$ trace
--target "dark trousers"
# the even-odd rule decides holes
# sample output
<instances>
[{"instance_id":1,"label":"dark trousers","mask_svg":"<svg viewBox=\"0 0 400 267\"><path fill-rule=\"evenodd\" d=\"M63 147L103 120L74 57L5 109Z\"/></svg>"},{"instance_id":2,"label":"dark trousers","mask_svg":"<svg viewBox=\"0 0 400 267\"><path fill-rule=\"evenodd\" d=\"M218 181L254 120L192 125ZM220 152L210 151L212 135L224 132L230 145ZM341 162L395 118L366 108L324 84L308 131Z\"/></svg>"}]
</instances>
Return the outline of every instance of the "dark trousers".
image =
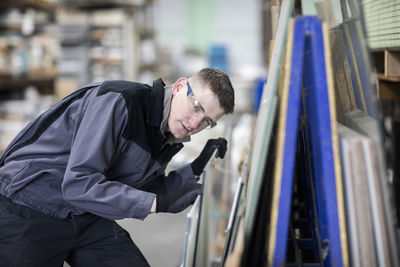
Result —
<instances>
[{"instance_id":1,"label":"dark trousers","mask_svg":"<svg viewBox=\"0 0 400 267\"><path fill-rule=\"evenodd\" d=\"M15 204L0 195L0 267L53 267L61 267L65 261L74 267L108 266L112 267L141 266L150 266L138 248L131 239L127 231L120 226L114 221L105 219L91 214L82 215L63 220L46 215L27 207Z\"/></svg>"}]
</instances>

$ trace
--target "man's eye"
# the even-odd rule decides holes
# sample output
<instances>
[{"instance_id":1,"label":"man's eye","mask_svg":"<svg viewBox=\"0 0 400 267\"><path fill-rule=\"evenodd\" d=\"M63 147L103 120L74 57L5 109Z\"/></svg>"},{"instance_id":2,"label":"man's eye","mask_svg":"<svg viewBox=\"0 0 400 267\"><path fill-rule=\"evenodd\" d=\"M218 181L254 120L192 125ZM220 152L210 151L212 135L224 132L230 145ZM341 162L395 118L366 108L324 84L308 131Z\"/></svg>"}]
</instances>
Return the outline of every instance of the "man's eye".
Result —
<instances>
[{"instance_id":1,"label":"man's eye","mask_svg":"<svg viewBox=\"0 0 400 267\"><path fill-rule=\"evenodd\" d=\"M201 112L201 108L197 100L196 100L193 105L194 111L197 112Z\"/></svg>"},{"instance_id":2,"label":"man's eye","mask_svg":"<svg viewBox=\"0 0 400 267\"><path fill-rule=\"evenodd\" d=\"M205 117L204 122L207 126L210 126L212 123L210 119L206 118Z\"/></svg>"}]
</instances>

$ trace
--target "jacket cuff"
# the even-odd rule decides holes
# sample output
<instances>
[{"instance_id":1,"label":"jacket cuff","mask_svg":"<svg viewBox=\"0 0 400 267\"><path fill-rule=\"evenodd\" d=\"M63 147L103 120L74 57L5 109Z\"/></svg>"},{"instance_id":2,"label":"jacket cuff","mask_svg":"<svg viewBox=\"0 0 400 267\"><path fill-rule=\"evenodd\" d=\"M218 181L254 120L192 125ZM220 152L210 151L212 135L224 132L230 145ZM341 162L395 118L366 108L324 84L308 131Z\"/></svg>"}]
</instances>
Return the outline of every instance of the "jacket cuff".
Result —
<instances>
[{"instance_id":1,"label":"jacket cuff","mask_svg":"<svg viewBox=\"0 0 400 267\"><path fill-rule=\"evenodd\" d=\"M146 192L144 193L139 205L140 208L134 210L131 217L134 218L138 219L143 220L151 213L151 208L156 197L156 194L148 192Z\"/></svg>"}]
</instances>

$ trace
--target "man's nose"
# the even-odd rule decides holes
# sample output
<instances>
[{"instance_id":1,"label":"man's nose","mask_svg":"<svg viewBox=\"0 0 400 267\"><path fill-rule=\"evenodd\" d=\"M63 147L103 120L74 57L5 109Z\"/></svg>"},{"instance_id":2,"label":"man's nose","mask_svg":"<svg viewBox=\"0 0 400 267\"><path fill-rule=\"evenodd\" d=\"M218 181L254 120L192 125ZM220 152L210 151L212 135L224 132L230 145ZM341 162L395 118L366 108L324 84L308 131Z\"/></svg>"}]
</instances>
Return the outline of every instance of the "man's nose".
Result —
<instances>
[{"instance_id":1,"label":"man's nose","mask_svg":"<svg viewBox=\"0 0 400 267\"><path fill-rule=\"evenodd\" d=\"M191 120L190 121L190 125L192 129L196 129L200 127L203 119L203 116L192 116Z\"/></svg>"}]
</instances>

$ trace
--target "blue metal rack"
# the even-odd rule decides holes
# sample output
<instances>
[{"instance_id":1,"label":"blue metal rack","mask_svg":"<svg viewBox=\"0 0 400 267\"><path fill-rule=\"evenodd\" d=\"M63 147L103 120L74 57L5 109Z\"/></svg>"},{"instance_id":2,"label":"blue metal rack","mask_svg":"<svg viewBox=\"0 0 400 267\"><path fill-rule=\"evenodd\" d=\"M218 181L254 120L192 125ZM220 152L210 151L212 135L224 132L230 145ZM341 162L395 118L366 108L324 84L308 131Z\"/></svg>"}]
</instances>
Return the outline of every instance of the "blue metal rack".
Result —
<instances>
[{"instance_id":1,"label":"blue metal rack","mask_svg":"<svg viewBox=\"0 0 400 267\"><path fill-rule=\"evenodd\" d=\"M274 175L270 229L268 237L267 260L269 266L348 266L348 258L340 164L338 143L336 129L336 120L333 87L329 61L328 32L317 17L303 16L295 19L293 30L289 31L287 57L285 67L287 80L284 84L280 104L277 138L276 159ZM303 169L295 172L296 155L301 158ZM294 263L287 262L291 255ZM297 173L297 180L293 179Z\"/></svg>"}]
</instances>

